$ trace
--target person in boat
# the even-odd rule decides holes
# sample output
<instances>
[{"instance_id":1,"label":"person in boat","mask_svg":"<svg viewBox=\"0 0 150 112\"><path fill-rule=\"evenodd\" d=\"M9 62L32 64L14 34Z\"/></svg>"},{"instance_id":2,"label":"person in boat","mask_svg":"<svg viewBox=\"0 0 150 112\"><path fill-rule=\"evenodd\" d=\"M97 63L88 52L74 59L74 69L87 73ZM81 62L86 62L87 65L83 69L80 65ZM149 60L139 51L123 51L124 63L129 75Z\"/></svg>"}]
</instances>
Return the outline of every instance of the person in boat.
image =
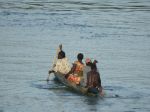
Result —
<instances>
[{"instance_id":1,"label":"person in boat","mask_svg":"<svg viewBox=\"0 0 150 112\"><path fill-rule=\"evenodd\" d=\"M81 83L80 82L81 77L83 77L83 73L84 63L82 62L84 55L81 53L80 52L77 56L77 58L78 60L74 62L70 72L69 73L65 75L65 78L71 81L76 83L77 84Z\"/></svg>"},{"instance_id":2,"label":"person in boat","mask_svg":"<svg viewBox=\"0 0 150 112\"><path fill-rule=\"evenodd\" d=\"M82 76L80 83L81 81L81 86L85 87L87 82L87 73L91 71L91 68L92 62L90 58L86 58L85 62L86 64L83 69L83 78Z\"/></svg>"},{"instance_id":3,"label":"person in boat","mask_svg":"<svg viewBox=\"0 0 150 112\"><path fill-rule=\"evenodd\" d=\"M98 61L94 61L91 66L91 71L87 73L87 83L86 87L88 88L88 92L94 93L97 94L102 92L101 80L100 75L100 74L97 69L96 62Z\"/></svg>"},{"instance_id":4,"label":"person in boat","mask_svg":"<svg viewBox=\"0 0 150 112\"><path fill-rule=\"evenodd\" d=\"M65 55L65 53L62 49L60 52L59 50L58 57L58 58L56 62L51 70L49 70L49 74L56 72L60 72L60 73L65 75L66 74L71 70L70 64L68 60Z\"/></svg>"},{"instance_id":5,"label":"person in boat","mask_svg":"<svg viewBox=\"0 0 150 112\"><path fill-rule=\"evenodd\" d=\"M78 60L74 62L72 69L73 73L80 77L84 76L83 75L83 73L84 63L82 62L84 55L81 53L80 52L77 56L77 58Z\"/></svg>"}]
</instances>

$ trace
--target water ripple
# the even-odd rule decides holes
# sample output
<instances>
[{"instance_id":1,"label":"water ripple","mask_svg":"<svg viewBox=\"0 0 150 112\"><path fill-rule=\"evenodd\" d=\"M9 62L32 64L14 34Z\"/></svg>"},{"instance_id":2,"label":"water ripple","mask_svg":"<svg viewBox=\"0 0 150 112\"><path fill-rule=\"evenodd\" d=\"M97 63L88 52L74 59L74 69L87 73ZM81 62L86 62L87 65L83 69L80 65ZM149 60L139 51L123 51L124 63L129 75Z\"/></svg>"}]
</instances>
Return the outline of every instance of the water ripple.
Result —
<instances>
[{"instance_id":1,"label":"water ripple","mask_svg":"<svg viewBox=\"0 0 150 112\"><path fill-rule=\"evenodd\" d=\"M87 2L71 1L55 1L47 2L41 1L43 2L37 1L33 1L29 2L0 2L0 9L11 9L28 10L41 10L54 11L58 10L65 11L82 10L109 10L109 11L113 10L117 10L132 11L150 11L150 5L148 4L141 3L135 2L119 3L114 4L110 2L105 3L99 2Z\"/></svg>"}]
</instances>

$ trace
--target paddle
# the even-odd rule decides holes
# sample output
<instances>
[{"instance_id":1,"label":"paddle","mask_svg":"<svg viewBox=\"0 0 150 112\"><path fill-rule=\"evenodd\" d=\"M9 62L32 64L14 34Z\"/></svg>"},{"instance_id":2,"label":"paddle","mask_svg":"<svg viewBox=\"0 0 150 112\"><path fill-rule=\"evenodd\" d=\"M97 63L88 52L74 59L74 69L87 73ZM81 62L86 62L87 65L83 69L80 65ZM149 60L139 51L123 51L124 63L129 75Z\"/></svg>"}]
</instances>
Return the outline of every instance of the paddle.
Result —
<instances>
[{"instance_id":1,"label":"paddle","mask_svg":"<svg viewBox=\"0 0 150 112\"><path fill-rule=\"evenodd\" d=\"M54 57L54 58L51 70L50 71L48 72L48 76L46 80L49 81L50 74L53 72L50 72L51 71L52 71L55 66L56 62L58 58L58 54L62 49L62 45L61 43L57 49L56 54Z\"/></svg>"}]
</instances>

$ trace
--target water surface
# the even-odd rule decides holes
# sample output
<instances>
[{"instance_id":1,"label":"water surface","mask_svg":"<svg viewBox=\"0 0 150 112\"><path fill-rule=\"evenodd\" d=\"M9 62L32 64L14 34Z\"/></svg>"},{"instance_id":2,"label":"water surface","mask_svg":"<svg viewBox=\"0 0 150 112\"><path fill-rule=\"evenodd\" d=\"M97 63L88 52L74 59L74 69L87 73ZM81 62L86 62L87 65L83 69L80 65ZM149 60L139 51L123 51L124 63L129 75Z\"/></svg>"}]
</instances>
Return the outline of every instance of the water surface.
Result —
<instances>
[{"instance_id":1,"label":"water surface","mask_svg":"<svg viewBox=\"0 0 150 112\"><path fill-rule=\"evenodd\" d=\"M101 112L150 112L149 102L150 104L150 75L150 44L150 1L148 0L79 0L1 0L0 3L0 112ZM70 90L57 82L53 81L53 76L51 76L51 80L48 84L45 80L47 77L47 70L51 67L57 47L61 42L62 44L67 56L70 61L70 63L76 60L76 55L80 52L84 53L85 57L90 57L99 61L98 66L101 76L102 82L106 95L104 98L93 98L81 95Z\"/></svg>"}]
</instances>

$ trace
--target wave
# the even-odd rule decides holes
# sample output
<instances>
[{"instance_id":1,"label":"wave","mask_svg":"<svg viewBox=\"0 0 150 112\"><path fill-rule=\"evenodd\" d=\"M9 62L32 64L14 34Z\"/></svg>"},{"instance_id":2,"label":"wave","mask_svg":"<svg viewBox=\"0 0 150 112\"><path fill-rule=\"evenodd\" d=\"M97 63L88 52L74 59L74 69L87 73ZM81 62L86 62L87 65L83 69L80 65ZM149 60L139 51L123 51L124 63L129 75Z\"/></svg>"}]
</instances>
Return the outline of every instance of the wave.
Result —
<instances>
[{"instance_id":1,"label":"wave","mask_svg":"<svg viewBox=\"0 0 150 112\"><path fill-rule=\"evenodd\" d=\"M37 1L27 2L17 1L15 2L0 2L0 9L9 9L30 10L39 10L56 11L66 11L83 10L105 10L109 11L113 10L126 11L150 11L150 3L138 2L129 2L123 3L117 2L119 3L111 2L88 2L70 1L53 1L49 2Z\"/></svg>"}]
</instances>

